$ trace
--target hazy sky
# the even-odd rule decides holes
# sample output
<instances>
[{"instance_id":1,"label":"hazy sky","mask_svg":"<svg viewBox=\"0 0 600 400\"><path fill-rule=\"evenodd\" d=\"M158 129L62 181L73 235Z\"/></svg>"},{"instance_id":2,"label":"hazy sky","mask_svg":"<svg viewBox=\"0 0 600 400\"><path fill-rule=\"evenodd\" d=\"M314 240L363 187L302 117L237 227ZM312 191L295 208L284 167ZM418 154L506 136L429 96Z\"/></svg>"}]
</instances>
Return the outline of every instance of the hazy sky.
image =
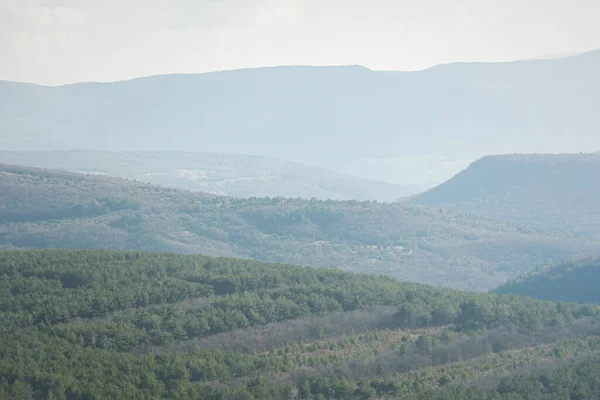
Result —
<instances>
[{"instance_id":1,"label":"hazy sky","mask_svg":"<svg viewBox=\"0 0 600 400\"><path fill-rule=\"evenodd\" d=\"M412 70L453 61L495 61L521 59L549 53L576 52L600 48L600 1L594 0L310 0L0 0L0 79L55 84L79 81L105 81L172 72L200 72L270 65L333 65L360 64L373 69Z\"/></svg>"}]
</instances>

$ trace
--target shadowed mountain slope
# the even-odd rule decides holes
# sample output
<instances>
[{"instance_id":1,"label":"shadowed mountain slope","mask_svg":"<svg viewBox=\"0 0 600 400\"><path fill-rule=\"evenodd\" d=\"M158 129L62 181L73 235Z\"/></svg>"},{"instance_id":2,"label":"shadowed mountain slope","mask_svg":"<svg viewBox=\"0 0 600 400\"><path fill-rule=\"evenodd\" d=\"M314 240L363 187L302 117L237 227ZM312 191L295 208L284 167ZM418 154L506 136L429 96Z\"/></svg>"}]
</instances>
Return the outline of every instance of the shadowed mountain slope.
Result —
<instances>
[{"instance_id":1,"label":"shadowed mountain slope","mask_svg":"<svg viewBox=\"0 0 600 400\"><path fill-rule=\"evenodd\" d=\"M519 221L581 236L598 236L600 224L600 152L591 154L544 154L491 156L482 158L448 181L410 200L414 204L419 204L514 221Z\"/></svg>"},{"instance_id":2,"label":"shadowed mountain slope","mask_svg":"<svg viewBox=\"0 0 600 400\"><path fill-rule=\"evenodd\" d=\"M495 293L503 294L508 293L548 300L600 304L600 259L580 261L570 261L554 265L538 267L533 271L518 278L510 281L495 289Z\"/></svg>"}]
</instances>

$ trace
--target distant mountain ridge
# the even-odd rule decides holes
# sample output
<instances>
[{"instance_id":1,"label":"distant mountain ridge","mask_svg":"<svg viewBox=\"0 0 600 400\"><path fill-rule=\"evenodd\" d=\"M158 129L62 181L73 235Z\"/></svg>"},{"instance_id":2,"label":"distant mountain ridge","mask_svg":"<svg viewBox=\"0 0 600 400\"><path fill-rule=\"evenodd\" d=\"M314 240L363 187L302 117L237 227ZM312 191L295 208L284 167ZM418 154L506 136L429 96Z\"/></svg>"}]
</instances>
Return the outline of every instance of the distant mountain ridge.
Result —
<instances>
[{"instance_id":1,"label":"distant mountain ridge","mask_svg":"<svg viewBox=\"0 0 600 400\"><path fill-rule=\"evenodd\" d=\"M225 154L182 152L110 152L88 151L26 152L14 152L0 151L0 163L24 165L35 167L114 176L176 188L237 197L294 197L342 200L362 200L393 201L399 197L419 192L425 188L414 185L398 185L359 178L322 169L277 159L237 154Z\"/></svg>"},{"instance_id":2,"label":"distant mountain ridge","mask_svg":"<svg viewBox=\"0 0 600 400\"><path fill-rule=\"evenodd\" d=\"M489 156L472 163L469 167L448 181L430 190L411 199L412 203L504 219L516 220L583 235L598 235L600 222L600 152L589 154L525 154Z\"/></svg>"},{"instance_id":3,"label":"distant mountain ridge","mask_svg":"<svg viewBox=\"0 0 600 400\"><path fill-rule=\"evenodd\" d=\"M7 150L172 150L263 155L338 170L358 159L396 157L405 155L476 154L521 151L578 151L600 146L600 125L595 108L600 102L600 50L555 60L532 60L504 63L458 63L438 66L423 71L390 73L372 71L363 67L283 67L229 71L196 75L164 75L113 83L84 83L52 87L0 81L0 134L0 147Z\"/></svg>"},{"instance_id":4,"label":"distant mountain ridge","mask_svg":"<svg viewBox=\"0 0 600 400\"><path fill-rule=\"evenodd\" d=\"M549 266L542 266L516 279L511 280L492 291L499 294L512 294L554 301L563 301L600 304L600 262L599 258L580 261L571 261Z\"/></svg>"}]
</instances>

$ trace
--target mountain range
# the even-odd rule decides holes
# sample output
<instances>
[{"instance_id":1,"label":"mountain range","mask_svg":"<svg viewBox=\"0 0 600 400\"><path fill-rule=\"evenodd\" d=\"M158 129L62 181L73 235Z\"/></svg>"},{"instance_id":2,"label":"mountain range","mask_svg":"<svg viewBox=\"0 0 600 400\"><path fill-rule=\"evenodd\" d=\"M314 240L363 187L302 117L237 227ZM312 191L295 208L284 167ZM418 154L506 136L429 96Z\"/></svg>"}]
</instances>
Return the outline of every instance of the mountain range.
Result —
<instances>
[{"instance_id":1,"label":"mountain range","mask_svg":"<svg viewBox=\"0 0 600 400\"><path fill-rule=\"evenodd\" d=\"M449 155L476 158L484 153L580 151L600 147L600 125L595 106L600 103L600 50L563 58L497 63L456 63L414 72L378 72L359 66L337 67L282 67L241 70L192 75L165 75L111 83L81 83L57 87L11 82L0 82L0 148L7 150L173 150L261 155L300 162L359 175L366 160L421 155ZM372 171L370 178L377 179L378 171Z\"/></svg>"}]
</instances>

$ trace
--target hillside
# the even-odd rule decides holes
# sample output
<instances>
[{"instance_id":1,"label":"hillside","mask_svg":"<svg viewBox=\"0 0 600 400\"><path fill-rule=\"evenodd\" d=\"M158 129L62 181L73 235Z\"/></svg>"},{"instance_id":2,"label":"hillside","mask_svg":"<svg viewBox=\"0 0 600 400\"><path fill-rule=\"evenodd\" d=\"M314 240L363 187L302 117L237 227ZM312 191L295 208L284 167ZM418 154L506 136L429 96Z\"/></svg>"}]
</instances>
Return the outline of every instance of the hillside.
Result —
<instances>
[{"instance_id":1,"label":"hillside","mask_svg":"<svg viewBox=\"0 0 600 400\"><path fill-rule=\"evenodd\" d=\"M192 75L166 75L112 83L82 83L57 87L47 87L15 82L0 82L0 148L7 150L170 150L252 154L286 159L335 170L346 168L359 160L403 156L448 154L456 156L503 152L560 151L577 151L600 147L600 122L596 116L596 105L600 103L600 50L555 60L530 60L502 63L456 63L414 72L379 72L360 67L284 67L241 70Z\"/></svg>"},{"instance_id":2,"label":"hillside","mask_svg":"<svg viewBox=\"0 0 600 400\"><path fill-rule=\"evenodd\" d=\"M503 294L510 293L542 299L556 301L565 301L600 304L600 264L600 260L595 259L578 262L571 261L549 266L542 266L514 280L508 282L495 289L495 293Z\"/></svg>"},{"instance_id":3,"label":"hillside","mask_svg":"<svg viewBox=\"0 0 600 400\"><path fill-rule=\"evenodd\" d=\"M23 165L35 167L114 176L182 189L205 192L236 197L295 197L341 200L362 200L393 201L397 198L422 191L423 187L404 185L398 185L358 178L296 163L270 158L244 155L180 152L110 152L88 151L26 152L14 152L0 151L0 163Z\"/></svg>"},{"instance_id":4,"label":"hillside","mask_svg":"<svg viewBox=\"0 0 600 400\"><path fill-rule=\"evenodd\" d=\"M552 154L506 155L485 157L476 162L447 182L411 199L412 203L503 219L519 221L581 236L598 236L600 225L600 204L597 200L600 196L600 152L591 154Z\"/></svg>"},{"instance_id":5,"label":"hillside","mask_svg":"<svg viewBox=\"0 0 600 400\"><path fill-rule=\"evenodd\" d=\"M0 248L101 248L164 251L238 257L390 275L403 280L481 291L490 289L540 264L596 254L598 241L573 238L521 225L412 205L349 201L327 201L275 198L237 199L165 188L113 178L4 165L0 167Z\"/></svg>"},{"instance_id":6,"label":"hillside","mask_svg":"<svg viewBox=\"0 0 600 400\"><path fill-rule=\"evenodd\" d=\"M5 295L0 297L0 399L205 399L216 400L325 399L340 400L397 398L402 399L548 399L548 392L569 393L571 398L592 399L600 395L598 354L600 349L600 307L587 305L559 304L511 296L468 294L453 290L399 282L389 278L250 261L183 255L104 251L45 250L0 252L0 284Z\"/></svg>"}]
</instances>

